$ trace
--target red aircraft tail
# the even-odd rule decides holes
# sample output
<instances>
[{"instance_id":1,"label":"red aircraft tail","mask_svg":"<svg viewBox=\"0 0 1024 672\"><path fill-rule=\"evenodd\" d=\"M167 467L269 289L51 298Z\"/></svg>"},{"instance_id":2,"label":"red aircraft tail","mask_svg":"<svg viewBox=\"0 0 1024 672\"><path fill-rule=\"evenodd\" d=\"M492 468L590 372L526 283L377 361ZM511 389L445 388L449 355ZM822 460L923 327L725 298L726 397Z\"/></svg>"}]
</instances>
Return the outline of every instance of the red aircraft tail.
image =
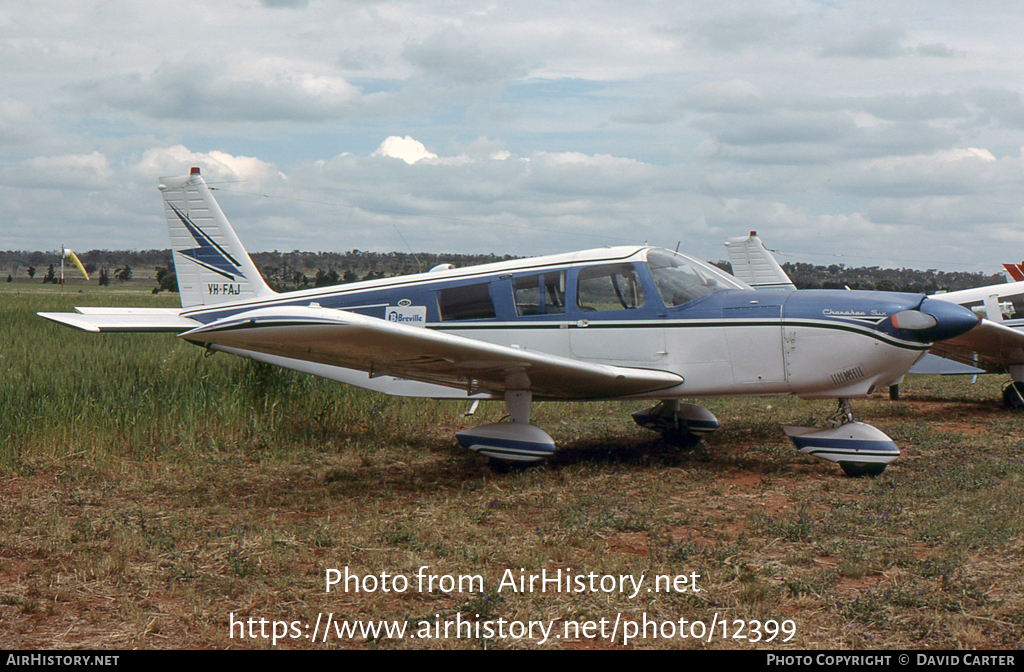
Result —
<instances>
[{"instance_id":1,"label":"red aircraft tail","mask_svg":"<svg viewBox=\"0 0 1024 672\"><path fill-rule=\"evenodd\" d=\"M1016 282L1024 281L1024 262L1021 264L1004 264L1003 266L1012 279Z\"/></svg>"}]
</instances>

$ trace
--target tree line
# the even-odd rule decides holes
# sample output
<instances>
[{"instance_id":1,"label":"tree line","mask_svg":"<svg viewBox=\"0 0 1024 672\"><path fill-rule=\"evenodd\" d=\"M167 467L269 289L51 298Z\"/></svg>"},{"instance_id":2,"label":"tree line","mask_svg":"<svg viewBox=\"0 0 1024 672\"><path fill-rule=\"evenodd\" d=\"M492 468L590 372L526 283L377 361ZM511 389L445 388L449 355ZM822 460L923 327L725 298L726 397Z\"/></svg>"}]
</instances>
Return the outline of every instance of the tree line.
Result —
<instances>
[{"instance_id":1,"label":"tree line","mask_svg":"<svg viewBox=\"0 0 1024 672\"><path fill-rule=\"evenodd\" d=\"M277 291L288 291L424 272L440 264L462 267L513 259L513 255L377 252L354 249L346 252L257 252L250 255L255 265L269 285ZM844 264L818 265L799 262L786 262L781 265L798 288L896 291L929 294L1001 283L1006 281L1002 273L988 274L980 272L924 270L904 268L849 267ZM107 285L112 281L154 283L153 292L178 291L170 249L137 251L121 250L93 250L78 254L90 276L100 285ZM0 251L0 269L7 271L8 282L34 280L40 268L47 268L41 282L59 282L55 269L59 267L59 252ZM715 264L729 272L732 268L725 260Z\"/></svg>"}]
</instances>

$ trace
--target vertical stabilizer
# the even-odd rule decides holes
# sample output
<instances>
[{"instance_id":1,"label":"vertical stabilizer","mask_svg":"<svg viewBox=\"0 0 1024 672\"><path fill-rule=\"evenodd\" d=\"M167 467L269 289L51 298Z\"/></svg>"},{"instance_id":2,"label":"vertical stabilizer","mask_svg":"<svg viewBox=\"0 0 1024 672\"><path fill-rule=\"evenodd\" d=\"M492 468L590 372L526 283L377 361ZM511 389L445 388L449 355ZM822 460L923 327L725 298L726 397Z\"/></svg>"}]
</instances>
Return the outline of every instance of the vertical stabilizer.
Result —
<instances>
[{"instance_id":1,"label":"vertical stabilizer","mask_svg":"<svg viewBox=\"0 0 1024 672\"><path fill-rule=\"evenodd\" d=\"M748 237L728 238L725 243L732 267L732 275L754 288L762 290L768 289L795 290L795 286L775 259L765 247L755 231L751 231Z\"/></svg>"},{"instance_id":2,"label":"vertical stabilizer","mask_svg":"<svg viewBox=\"0 0 1024 672\"><path fill-rule=\"evenodd\" d=\"M160 178L160 184L173 252L173 257L182 306L189 307L255 298L274 294L261 277L200 174L199 168L192 168L189 176Z\"/></svg>"}]
</instances>

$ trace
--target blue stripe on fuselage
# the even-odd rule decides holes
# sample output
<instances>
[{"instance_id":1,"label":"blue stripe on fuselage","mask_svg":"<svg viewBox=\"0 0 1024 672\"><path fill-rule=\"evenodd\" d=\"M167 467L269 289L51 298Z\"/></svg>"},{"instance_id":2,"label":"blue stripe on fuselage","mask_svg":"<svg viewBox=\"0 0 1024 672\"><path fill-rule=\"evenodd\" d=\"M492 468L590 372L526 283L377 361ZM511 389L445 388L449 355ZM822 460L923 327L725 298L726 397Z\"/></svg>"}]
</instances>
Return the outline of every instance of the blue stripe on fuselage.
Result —
<instances>
[{"instance_id":1,"label":"blue stripe on fuselage","mask_svg":"<svg viewBox=\"0 0 1024 672\"><path fill-rule=\"evenodd\" d=\"M343 285L312 292L280 295L271 300L219 306L189 312L187 316L206 324L240 312L265 307L307 306L314 301L324 308L348 310L368 316L383 318L387 307L407 301L411 306L427 306L427 327L450 330L574 327L583 319L590 328L618 328L668 326L690 326L770 324L787 324L850 329L866 334L875 333L890 340L913 344L925 342L917 333L893 328L890 317L895 313L919 308L924 295L902 293L825 290L760 291L742 290L723 290L703 296L682 306L665 307L644 263L635 263L645 291L645 303L639 308L607 311L583 311L575 303L575 284L578 271L597 264L521 269L469 276L432 280L421 275L407 281L395 277L394 283L349 289ZM517 277L559 271L567 272L564 313L521 316L515 314L513 280ZM488 283L496 317L488 319L441 321L436 294L445 289L482 284Z\"/></svg>"}]
</instances>

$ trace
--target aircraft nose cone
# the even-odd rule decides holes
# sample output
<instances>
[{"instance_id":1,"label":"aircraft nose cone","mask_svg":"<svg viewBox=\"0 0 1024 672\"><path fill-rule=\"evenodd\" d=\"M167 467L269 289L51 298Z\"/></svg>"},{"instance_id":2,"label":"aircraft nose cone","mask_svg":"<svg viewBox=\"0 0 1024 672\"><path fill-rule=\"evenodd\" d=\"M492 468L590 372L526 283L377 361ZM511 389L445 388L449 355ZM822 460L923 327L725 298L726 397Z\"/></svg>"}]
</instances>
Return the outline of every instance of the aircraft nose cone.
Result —
<instances>
[{"instance_id":1,"label":"aircraft nose cone","mask_svg":"<svg viewBox=\"0 0 1024 672\"><path fill-rule=\"evenodd\" d=\"M937 322L936 326L918 333L924 340L934 342L953 338L969 331L980 323L980 318L970 310L954 303L933 298L924 298L918 310L935 318Z\"/></svg>"}]
</instances>

